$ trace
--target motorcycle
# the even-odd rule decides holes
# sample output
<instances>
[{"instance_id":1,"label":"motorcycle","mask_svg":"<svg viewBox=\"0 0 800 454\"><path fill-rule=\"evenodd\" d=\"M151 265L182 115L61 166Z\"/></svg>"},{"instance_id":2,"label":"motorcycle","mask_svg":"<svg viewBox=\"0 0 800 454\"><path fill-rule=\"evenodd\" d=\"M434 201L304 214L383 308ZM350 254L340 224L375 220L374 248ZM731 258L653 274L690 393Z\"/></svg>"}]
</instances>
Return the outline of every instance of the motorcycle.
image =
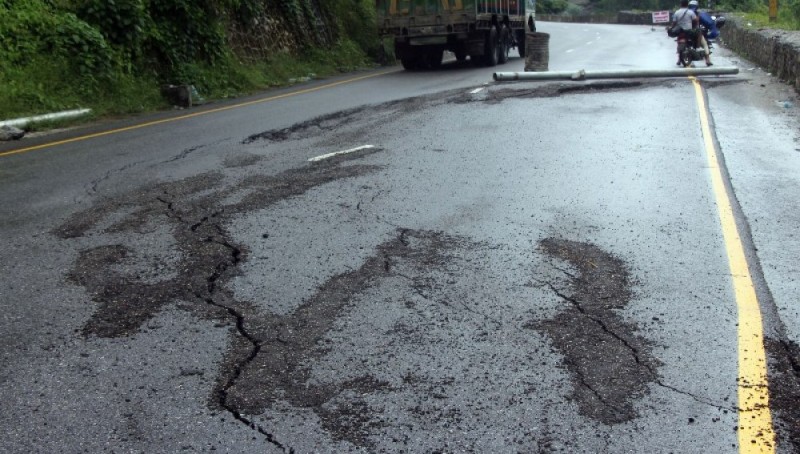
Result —
<instances>
[{"instance_id":1,"label":"motorcycle","mask_svg":"<svg viewBox=\"0 0 800 454\"><path fill-rule=\"evenodd\" d=\"M698 61L705 60L705 51L699 43L697 37L697 32L693 31L689 31L681 30L676 38L677 44L677 51L679 58L678 64L684 67L691 67L694 61ZM705 26L701 24L700 31L706 40L710 54L713 46L714 39L709 38L709 29ZM724 17L719 17L711 16L717 29L722 28L726 21Z\"/></svg>"},{"instance_id":2,"label":"motorcycle","mask_svg":"<svg viewBox=\"0 0 800 454\"><path fill-rule=\"evenodd\" d=\"M692 66L693 62L696 61L705 60L705 49L700 47L697 39L696 32L692 31L681 31L676 38L677 44L677 51L679 59L679 65L686 67Z\"/></svg>"}]
</instances>

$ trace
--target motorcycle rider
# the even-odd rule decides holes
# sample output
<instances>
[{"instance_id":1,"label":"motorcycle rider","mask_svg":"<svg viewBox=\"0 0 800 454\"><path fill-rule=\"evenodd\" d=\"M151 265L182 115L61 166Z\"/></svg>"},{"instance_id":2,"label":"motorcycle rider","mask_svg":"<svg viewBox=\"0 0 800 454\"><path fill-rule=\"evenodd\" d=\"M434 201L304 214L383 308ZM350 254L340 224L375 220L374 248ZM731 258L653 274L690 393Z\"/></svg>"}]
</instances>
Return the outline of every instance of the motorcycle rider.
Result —
<instances>
[{"instance_id":1,"label":"motorcycle rider","mask_svg":"<svg viewBox=\"0 0 800 454\"><path fill-rule=\"evenodd\" d=\"M676 25L693 41L697 39L696 35L702 35L699 31L699 19L697 15L693 10L689 8L690 0L680 0L680 4L681 8L674 13L672 26ZM707 65L711 64L708 58L708 54L706 51L706 61ZM679 57L677 65L683 65Z\"/></svg>"},{"instance_id":2,"label":"motorcycle rider","mask_svg":"<svg viewBox=\"0 0 800 454\"><path fill-rule=\"evenodd\" d=\"M698 11L698 0L690 0L688 4L689 9L693 11L698 16L699 24L706 29L706 33L699 33L697 38L699 43L704 49L706 58L705 58L707 66L711 66L712 64L710 60L710 50L707 39L714 39L719 35L719 31L714 20L711 15L704 11Z\"/></svg>"}]
</instances>

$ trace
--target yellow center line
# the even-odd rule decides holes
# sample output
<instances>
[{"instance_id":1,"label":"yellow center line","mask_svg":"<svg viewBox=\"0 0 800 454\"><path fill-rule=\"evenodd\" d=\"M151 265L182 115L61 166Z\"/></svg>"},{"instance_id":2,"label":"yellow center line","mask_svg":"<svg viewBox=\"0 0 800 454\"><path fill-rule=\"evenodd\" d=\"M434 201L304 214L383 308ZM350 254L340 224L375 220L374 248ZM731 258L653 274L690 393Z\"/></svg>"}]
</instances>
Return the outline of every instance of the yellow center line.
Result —
<instances>
[{"instance_id":1,"label":"yellow center line","mask_svg":"<svg viewBox=\"0 0 800 454\"><path fill-rule=\"evenodd\" d=\"M8 151L4 152L0 152L0 157L14 155L56 146L124 132L148 127L178 121L224 111L272 101L280 99L313 92L384 75L394 70L389 70L376 73L344 80L320 86L255 100L231 105L207 110L165 119L152 121L125 127L110 130L47 143Z\"/></svg>"},{"instance_id":2,"label":"yellow center line","mask_svg":"<svg viewBox=\"0 0 800 454\"><path fill-rule=\"evenodd\" d=\"M769 396L766 353L764 346L762 315L739 232L736 224L730 199L725 186L716 147L713 140L705 99L702 87L696 78L690 77L694 86L711 178L728 259L738 312L738 440L740 453L775 453L775 438L769 404Z\"/></svg>"}]
</instances>

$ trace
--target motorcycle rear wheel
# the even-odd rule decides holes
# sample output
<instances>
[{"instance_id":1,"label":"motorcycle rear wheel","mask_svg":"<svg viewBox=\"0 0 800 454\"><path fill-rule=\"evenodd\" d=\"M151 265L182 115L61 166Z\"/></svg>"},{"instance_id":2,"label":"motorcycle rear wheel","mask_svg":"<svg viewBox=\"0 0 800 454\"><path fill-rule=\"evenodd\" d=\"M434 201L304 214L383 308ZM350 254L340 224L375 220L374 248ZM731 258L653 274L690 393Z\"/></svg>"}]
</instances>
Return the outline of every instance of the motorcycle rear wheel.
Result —
<instances>
[{"instance_id":1,"label":"motorcycle rear wheel","mask_svg":"<svg viewBox=\"0 0 800 454\"><path fill-rule=\"evenodd\" d=\"M690 50L688 49L684 49L680 54L680 60L683 67L691 67L693 63L693 61Z\"/></svg>"},{"instance_id":2,"label":"motorcycle rear wheel","mask_svg":"<svg viewBox=\"0 0 800 454\"><path fill-rule=\"evenodd\" d=\"M679 58L679 63L684 67L690 67L693 61L691 51L688 46L684 42L680 42L677 49Z\"/></svg>"}]
</instances>

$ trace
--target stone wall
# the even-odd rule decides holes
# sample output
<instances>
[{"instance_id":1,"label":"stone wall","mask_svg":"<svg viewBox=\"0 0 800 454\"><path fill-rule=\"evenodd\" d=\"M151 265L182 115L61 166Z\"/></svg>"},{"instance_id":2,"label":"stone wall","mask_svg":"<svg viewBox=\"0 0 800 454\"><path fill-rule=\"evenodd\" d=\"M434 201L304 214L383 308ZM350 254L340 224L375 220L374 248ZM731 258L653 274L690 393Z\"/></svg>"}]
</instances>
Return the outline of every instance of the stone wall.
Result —
<instances>
[{"instance_id":1,"label":"stone wall","mask_svg":"<svg viewBox=\"0 0 800 454\"><path fill-rule=\"evenodd\" d=\"M313 13L313 19L304 14L294 15L280 2L263 2L263 9L254 12L253 16L245 23L236 20L230 21L227 33L227 41L238 58L253 61L262 61L280 53L295 54L310 46L319 47L328 47L335 43L336 18L324 16L320 5L323 0L308 0L307 4Z\"/></svg>"},{"instance_id":2,"label":"stone wall","mask_svg":"<svg viewBox=\"0 0 800 454\"><path fill-rule=\"evenodd\" d=\"M572 16L558 15L536 14L536 21L557 22L582 23L617 23L617 15L588 15Z\"/></svg>"},{"instance_id":3,"label":"stone wall","mask_svg":"<svg viewBox=\"0 0 800 454\"><path fill-rule=\"evenodd\" d=\"M736 18L728 18L726 24L721 30L721 36L724 46L765 69L780 79L800 90L800 31L790 31L759 29L749 26L743 20Z\"/></svg>"},{"instance_id":4,"label":"stone wall","mask_svg":"<svg viewBox=\"0 0 800 454\"><path fill-rule=\"evenodd\" d=\"M587 15L573 16L555 15L537 14L536 19L541 21L562 22L587 23L627 24L631 24L648 25L652 24L652 14L648 12L641 13L641 12L622 11L616 14L602 15Z\"/></svg>"},{"instance_id":5,"label":"stone wall","mask_svg":"<svg viewBox=\"0 0 800 454\"><path fill-rule=\"evenodd\" d=\"M642 25L651 25L653 24L651 12L643 12L645 13L638 12L622 11L617 14L617 23L623 24ZM670 11L670 16L672 13Z\"/></svg>"}]
</instances>

